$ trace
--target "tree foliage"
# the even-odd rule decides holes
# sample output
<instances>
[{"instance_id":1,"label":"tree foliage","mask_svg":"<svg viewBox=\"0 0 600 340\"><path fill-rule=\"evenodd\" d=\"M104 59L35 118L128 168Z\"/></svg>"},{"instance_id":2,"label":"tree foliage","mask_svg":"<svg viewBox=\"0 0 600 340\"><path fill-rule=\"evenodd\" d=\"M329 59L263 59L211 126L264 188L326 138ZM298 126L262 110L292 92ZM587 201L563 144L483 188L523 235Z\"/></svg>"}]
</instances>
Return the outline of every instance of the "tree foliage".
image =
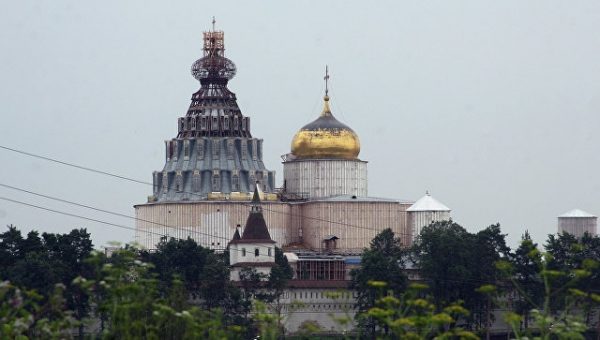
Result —
<instances>
[{"instance_id":1,"label":"tree foliage","mask_svg":"<svg viewBox=\"0 0 600 340\"><path fill-rule=\"evenodd\" d=\"M364 316L359 318L361 331L373 336L375 332L375 326L374 319L366 314L367 311L374 307L381 291L370 283L376 281L386 283L386 288L391 296L399 297L403 293L407 286L407 277L404 271L404 253L401 242L401 239L396 237L392 230L388 228L379 233L370 243L370 248L364 250L361 259L361 266L351 272L351 288L356 290L357 294L357 300L356 304L359 314Z\"/></svg>"}]
</instances>

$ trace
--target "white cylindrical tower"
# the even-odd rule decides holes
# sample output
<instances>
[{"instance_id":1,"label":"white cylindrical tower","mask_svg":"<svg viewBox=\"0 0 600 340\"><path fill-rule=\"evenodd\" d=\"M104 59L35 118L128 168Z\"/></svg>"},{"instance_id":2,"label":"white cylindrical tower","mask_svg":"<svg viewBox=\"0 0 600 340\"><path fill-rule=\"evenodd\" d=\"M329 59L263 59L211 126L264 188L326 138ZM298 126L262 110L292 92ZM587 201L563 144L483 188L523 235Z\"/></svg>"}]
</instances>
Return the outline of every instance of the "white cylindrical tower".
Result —
<instances>
[{"instance_id":1,"label":"white cylindrical tower","mask_svg":"<svg viewBox=\"0 0 600 340\"><path fill-rule=\"evenodd\" d=\"M574 209L562 215L558 216L558 233L568 233L580 238L587 232L592 236L596 235L597 231L597 216L588 213L584 211L578 209Z\"/></svg>"},{"instance_id":2,"label":"white cylindrical tower","mask_svg":"<svg viewBox=\"0 0 600 340\"><path fill-rule=\"evenodd\" d=\"M409 225L412 232L413 241L420 233L422 228L434 222L448 220L452 217L450 215L451 209L434 198L426 191L426 195L417 201L410 207L407 209Z\"/></svg>"}]
</instances>

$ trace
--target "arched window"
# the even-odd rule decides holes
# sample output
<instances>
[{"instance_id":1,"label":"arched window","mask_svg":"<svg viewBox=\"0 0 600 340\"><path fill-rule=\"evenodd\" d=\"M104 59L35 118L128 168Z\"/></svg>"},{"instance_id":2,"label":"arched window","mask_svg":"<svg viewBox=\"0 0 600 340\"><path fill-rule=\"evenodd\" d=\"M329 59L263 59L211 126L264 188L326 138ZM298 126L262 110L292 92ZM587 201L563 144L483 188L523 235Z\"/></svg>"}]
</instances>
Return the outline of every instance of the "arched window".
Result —
<instances>
[{"instance_id":1,"label":"arched window","mask_svg":"<svg viewBox=\"0 0 600 340\"><path fill-rule=\"evenodd\" d=\"M255 248L255 257L258 257L259 255L259 248Z\"/></svg>"},{"instance_id":2,"label":"arched window","mask_svg":"<svg viewBox=\"0 0 600 340\"><path fill-rule=\"evenodd\" d=\"M272 256L272 250L269 246L268 251L268 255L269 257Z\"/></svg>"}]
</instances>

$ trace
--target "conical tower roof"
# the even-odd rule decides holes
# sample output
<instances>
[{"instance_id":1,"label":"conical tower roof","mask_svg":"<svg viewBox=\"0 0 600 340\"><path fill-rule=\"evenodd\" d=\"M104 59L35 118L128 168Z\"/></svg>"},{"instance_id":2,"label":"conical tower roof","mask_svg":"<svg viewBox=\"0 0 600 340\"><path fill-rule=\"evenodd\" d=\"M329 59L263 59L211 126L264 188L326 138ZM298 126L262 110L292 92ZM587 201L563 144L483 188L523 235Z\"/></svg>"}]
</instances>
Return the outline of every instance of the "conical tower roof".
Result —
<instances>
[{"instance_id":1,"label":"conical tower roof","mask_svg":"<svg viewBox=\"0 0 600 340\"><path fill-rule=\"evenodd\" d=\"M429 211L451 211L451 209L434 198L427 192L425 193L427 194L417 201L410 207L406 210L410 212Z\"/></svg>"},{"instance_id":2,"label":"conical tower roof","mask_svg":"<svg viewBox=\"0 0 600 340\"><path fill-rule=\"evenodd\" d=\"M213 26L213 30L204 33L203 56L194 62L191 68L192 76L200 82L201 86L199 90L192 95L190 106L185 117L180 118L179 138L190 137L209 137L213 136L224 137L251 137L248 118L243 116L236 100L236 95L227 88L228 81L236 75L236 66L231 60L225 57L224 31L216 31Z\"/></svg>"},{"instance_id":3,"label":"conical tower roof","mask_svg":"<svg viewBox=\"0 0 600 340\"><path fill-rule=\"evenodd\" d=\"M236 241L235 236L231 243L276 243L271 238L263 215L260 200L258 184L255 189L251 205L252 205L243 233L240 239Z\"/></svg>"},{"instance_id":4,"label":"conical tower roof","mask_svg":"<svg viewBox=\"0 0 600 340\"><path fill-rule=\"evenodd\" d=\"M574 209L572 210L567 212L557 217L562 218L586 218L597 217L594 215L579 209Z\"/></svg>"}]
</instances>

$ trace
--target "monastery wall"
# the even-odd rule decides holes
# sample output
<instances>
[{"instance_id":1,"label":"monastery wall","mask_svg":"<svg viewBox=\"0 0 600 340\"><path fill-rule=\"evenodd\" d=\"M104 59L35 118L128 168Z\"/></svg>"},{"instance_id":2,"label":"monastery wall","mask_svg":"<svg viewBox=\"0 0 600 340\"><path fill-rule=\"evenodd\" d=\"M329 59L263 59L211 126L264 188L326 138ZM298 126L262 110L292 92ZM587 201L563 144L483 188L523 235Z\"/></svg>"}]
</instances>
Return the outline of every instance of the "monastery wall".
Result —
<instances>
[{"instance_id":1,"label":"monastery wall","mask_svg":"<svg viewBox=\"0 0 600 340\"><path fill-rule=\"evenodd\" d=\"M240 225L243 231L250 209L249 202L203 201L201 202L144 204L135 206L136 218L136 242L148 249L155 249L162 235L167 235L171 237L185 239L190 237L204 247L212 249L224 249L232 238L237 225ZM292 226L298 223L292 216L290 204L275 202L262 202L263 214L271 237L280 247L291 240L298 239L297 230L293 233Z\"/></svg>"},{"instance_id":2,"label":"monastery wall","mask_svg":"<svg viewBox=\"0 0 600 340\"><path fill-rule=\"evenodd\" d=\"M404 245L410 245L412 241L412 234L408 226L406 209L411 205L406 203L392 202L345 201L341 202L322 201L310 202L303 203L303 218L302 223L303 243L312 249L326 249L323 240L330 235L340 238L336 241L336 248L351 251L361 252L363 248L368 247L370 241L380 232L384 229L389 228L399 237L401 237Z\"/></svg>"}]
</instances>

